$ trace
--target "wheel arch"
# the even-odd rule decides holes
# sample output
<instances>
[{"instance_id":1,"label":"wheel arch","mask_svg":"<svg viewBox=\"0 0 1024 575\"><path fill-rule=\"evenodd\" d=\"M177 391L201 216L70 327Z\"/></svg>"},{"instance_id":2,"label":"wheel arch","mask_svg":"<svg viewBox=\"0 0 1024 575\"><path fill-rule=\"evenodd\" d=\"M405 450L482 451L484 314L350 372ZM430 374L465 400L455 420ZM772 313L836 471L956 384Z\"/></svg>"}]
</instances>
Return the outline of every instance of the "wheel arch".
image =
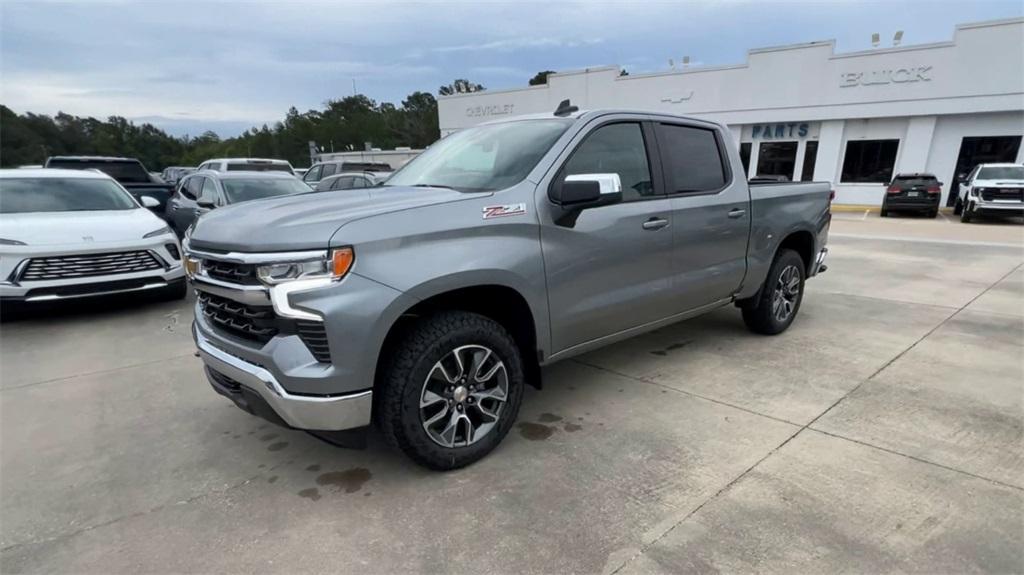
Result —
<instances>
[{"instance_id":1,"label":"wheel arch","mask_svg":"<svg viewBox=\"0 0 1024 575\"><path fill-rule=\"evenodd\" d=\"M528 383L540 389L540 364L546 348L546 323L538 320L538 312L521 290L506 283L492 282L452 284L448 282L439 282L431 286L421 286L414 294L417 301L399 314L389 327L382 343L375 371L378 376L383 373L384 363L390 355L389 349L400 342L407 329L419 318L444 310L455 310L476 313L494 320L508 330L519 348L523 359Z\"/></svg>"}]
</instances>

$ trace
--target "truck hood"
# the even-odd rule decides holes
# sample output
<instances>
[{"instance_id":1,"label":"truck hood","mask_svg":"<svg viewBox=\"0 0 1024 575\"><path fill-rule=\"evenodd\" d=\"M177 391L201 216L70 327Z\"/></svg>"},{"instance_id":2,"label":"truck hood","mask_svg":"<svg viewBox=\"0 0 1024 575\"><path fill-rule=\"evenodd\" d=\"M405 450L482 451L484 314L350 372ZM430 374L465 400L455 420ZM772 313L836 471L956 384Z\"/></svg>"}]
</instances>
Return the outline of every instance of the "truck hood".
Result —
<instances>
[{"instance_id":1,"label":"truck hood","mask_svg":"<svg viewBox=\"0 0 1024 575\"><path fill-rule=\"evenodd\" d=\"M20 241L31 246L113 242L122 242L132 240L142 240L144 235L167 225L146 208L136 209L100 211L43 212L4 214L0 220L0 233L4 239Z\"/></svg>"},{"instance_id":2,"label":"truck hood","mask_svg":"<svg viewBox=\"0 0 1024 575\"><path fill-rule=\"evenodd\" d=\"M482 195L437 188L405 187L384 187L307 193L245 202L215 209L199 218L189 238L189 245L194 248L221 251L264 252L325 249L334 233L345 224L358 219L419 207L460 201Z\"/></svg>"},{"instance_id":3,"label":"truck hood","mask_svg":"<svg viewBox=\"0 0 1024 575\"><path fill-rule=\"evenodd\" d=\"M1012 187L1010 188L1024 187L1024 180L1014 179L988 180L975 179L971 186L978 188L991 187Z\"/></svg>"}]
</instances>

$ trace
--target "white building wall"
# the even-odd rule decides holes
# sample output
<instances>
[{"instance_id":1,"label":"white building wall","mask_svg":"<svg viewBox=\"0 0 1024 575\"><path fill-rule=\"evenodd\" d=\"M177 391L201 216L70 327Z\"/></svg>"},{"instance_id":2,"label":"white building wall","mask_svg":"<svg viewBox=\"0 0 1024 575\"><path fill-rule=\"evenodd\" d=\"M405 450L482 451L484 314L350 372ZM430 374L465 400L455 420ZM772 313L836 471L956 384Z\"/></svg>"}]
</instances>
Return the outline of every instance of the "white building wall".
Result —
<instances>
[{"instance_id":1,"label":"white building wall","mask_svg":"<svg viewBox=\"0 0 1024 575\"><path fill-rule=\"evenodd\" d=\"M756 125L808 123L816 133L793 139L799 141L794 176L799 179L808 141L819 141L813 179L834 182L839 202L879 204L885 191L880 184L852 184L839 181L846 147L849 140L895 138L901 140L894 171L930 171L939 176L946 196L961 140L966 135L1023 135L1024 125L1024 18L956 26L952 41L836 54L833 41L751 50L744 64L620 76L618 66L552 74L545 85L505 91L487 91L439 98L439 121L442 135L486 121L515 115L553 112L561 100L569 99L582 109L613 108L637 109L706 118L724 123L732 130L734 143L751 142L750 167L754 176L759 154L759 138L750 136L750 127Z\"/></svg>"}]
</instances>

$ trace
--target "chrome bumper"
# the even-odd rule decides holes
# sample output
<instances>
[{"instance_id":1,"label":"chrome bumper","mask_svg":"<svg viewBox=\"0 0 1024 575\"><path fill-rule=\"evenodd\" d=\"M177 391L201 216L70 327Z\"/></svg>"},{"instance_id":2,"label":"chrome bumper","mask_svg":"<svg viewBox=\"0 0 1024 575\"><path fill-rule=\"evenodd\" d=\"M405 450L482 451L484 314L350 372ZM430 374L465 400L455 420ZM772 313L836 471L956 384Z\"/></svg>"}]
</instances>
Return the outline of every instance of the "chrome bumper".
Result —
<instances>
[{"instance_id":1,"label":"chrome bumper","mask_svg":"<svg viewBox=\"0 0 1024 575\"><path fill-rule=\"evenodd\" d=\"M338 431L368 426L371 420L372 402L372 391L329 397L288 394L269 371L225 352L214 345L193 324L193 335L201 357L207 367L237 382L256 393L290 426L301 430Z\"/></svg>"}]
</instances>

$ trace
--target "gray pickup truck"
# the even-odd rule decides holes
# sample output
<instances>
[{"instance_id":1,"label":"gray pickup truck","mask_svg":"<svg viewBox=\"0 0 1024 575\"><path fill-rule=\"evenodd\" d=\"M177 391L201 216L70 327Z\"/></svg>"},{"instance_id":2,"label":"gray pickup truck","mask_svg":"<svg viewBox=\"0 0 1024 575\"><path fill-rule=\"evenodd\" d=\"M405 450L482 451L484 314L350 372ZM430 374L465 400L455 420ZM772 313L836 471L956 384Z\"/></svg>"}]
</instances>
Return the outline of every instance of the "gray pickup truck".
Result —
<instances>
[{"instance_id":1,"label":"gray pickup truck","mask_svg":"<svg viewBox=\"0 0 1024 575\"><path fill-rule=\"evenodd\" d=\"M805 279L823 271L830 218L830 183L776 183L748 186L737 151L726 128L715 123L667 115L624 111L578 111L564 102L554 114L513 118L467 129L442 139L378 187L276 197L217 209L203 216L185 238L186 268L197 294L193 334L212 388L254 415L343 444L352 444L374 422L390 443L421 464L434 469L454 469L481 459L501 441L515 421L526 384L540 387L542 366L734 303L751 331L777 335L790 325L799 310Z\"/></svg>"}]
</instances>

